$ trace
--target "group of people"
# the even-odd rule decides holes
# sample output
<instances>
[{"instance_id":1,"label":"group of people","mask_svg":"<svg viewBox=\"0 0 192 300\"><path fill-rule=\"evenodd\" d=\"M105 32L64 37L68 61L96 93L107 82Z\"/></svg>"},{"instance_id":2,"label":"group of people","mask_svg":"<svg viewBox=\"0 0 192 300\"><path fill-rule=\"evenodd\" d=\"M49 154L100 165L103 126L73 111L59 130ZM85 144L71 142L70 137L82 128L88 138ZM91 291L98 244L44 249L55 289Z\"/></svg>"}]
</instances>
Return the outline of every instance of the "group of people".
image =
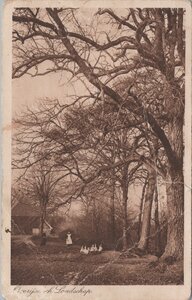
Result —
<instances>
[{"instance_id":1,"label":"group of people","mask_svg":"<svg viewBox=\"0 0 192 300\"><path fill-rule=\"evenodd\" d=\"M97 249L97 245L95 244L90 247L82 246L80 250L80 253L84 254L88 255L86 254L93 253L101 253L103 249L102 245L100 244L98 248Z\"/></svg>"}]
</instances>

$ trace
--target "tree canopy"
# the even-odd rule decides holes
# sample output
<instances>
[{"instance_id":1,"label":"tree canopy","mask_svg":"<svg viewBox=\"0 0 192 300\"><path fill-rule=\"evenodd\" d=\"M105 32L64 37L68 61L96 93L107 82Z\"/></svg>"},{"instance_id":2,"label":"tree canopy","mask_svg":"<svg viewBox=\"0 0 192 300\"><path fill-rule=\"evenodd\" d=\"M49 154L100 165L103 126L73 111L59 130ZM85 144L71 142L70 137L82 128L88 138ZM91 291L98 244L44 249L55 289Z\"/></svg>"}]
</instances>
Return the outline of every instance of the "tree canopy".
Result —
<instances>
[{"instance_id":1,"label":"tree canopy","mask_svg":"<svg viewBox=\"0 0 192 300\"><path fill-rule=\"evenodd\" d=\"M181 258L183 254L183 207L184 203L183 186L183 135L185 95L184 79L185 73L185 41L184 20L185 12L183 8L117 9L113 10L109 8L94 10L67 8L17 8L13 14L13 78L18 78L26 74L33 76L45 76L50 73L61 72L71 74L71 80L78 80L86 87L84 95L75 94L75 101L80 107L73 112L73 116L65 114L65 121L61 117L59 123L57 117L66 107L58 103L45 112L41 111L41 122L38 121L38 113L29 115L27 121L29 125L31 115L40 129L40 134L34 148L40 143L40 139L43 133L44 151L47 143L51 157L55 157L55 148L61 151L59 159L61 164L69 157L73 160L71 172L75 167L75 175L87 184L102 173L110 170L111 166L103 164L95 173L85 178L81 173L74 152L81 150L80 162L82 156L89 158L87 152L101 144L102 139L106 140L108 135L114 146L117 140L114 132L122 126L132 131L131 144L129 136L125 134L126 140L124 147L129 153L129 158L137 156L137 161L150 165L150 169L158 170L167 181L167 203L171 221L168 228L168 240L164 256L172 255ZM114 162L112 168L122 165L127 166L128 161ZM155 189L153 181L152 188L147 194L151 198ZM101 111L100 115L96 115L95 106ZM142 152L137 151L141 144ZM91 113L97 116L95 121ZM118 145L120 152L123 145ZM76 123L78 119L80 131ZM50 150L53 145L54 151ZM91 165L93 171L95 166ZM103 153L100 148L99 153Z\"/></svg>"}]
</instances>

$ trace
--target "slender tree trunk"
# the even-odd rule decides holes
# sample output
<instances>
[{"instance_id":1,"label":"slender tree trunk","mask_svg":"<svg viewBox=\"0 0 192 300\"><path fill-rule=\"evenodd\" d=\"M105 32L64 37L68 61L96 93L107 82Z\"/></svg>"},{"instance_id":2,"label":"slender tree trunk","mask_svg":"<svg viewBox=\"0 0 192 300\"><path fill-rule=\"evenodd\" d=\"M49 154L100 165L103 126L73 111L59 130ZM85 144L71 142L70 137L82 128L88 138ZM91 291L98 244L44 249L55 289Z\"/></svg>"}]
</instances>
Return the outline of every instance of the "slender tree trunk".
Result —
<instances>
[{"instance_id":1,"label":"slender tree trunk","mask_svg":"<svg viewBox=\"0 0 192 300\"><path fill-rule=\"evenodd\" d=\"M127 199L124 199L123 208L124 206L124 212L123 227L123 250L126 250L127 248L127 231L128 225L127 210Z\"/></svg>"},{"instance_id":2,"label":"slender tree trunk","mask_svg":"<svg viewBox=\"0 0 192 300\"><path fill-rule=\"evenodd\" d=\"M151 213L152 204L155 187L155 177L156 175L153 169L152 168L149 172L148 184L146 190L145 200L143 214L142 226L141 231L141 236L138 245L138 249L139 249L143 251L147 250L149 237L150 231Z\"/></svg>"},{"instance_id":3,"label":"slender tree trunk","mask_svg":"<svg viewBox=\"0 0 192 300\"><path fill-rule=\"evenodd\" d=\"M92 211L92 232L95 239L98 239L99 235L100 231L99 233L99 226L100 222L99 215L97 209L97 205L95 197L93 197L92 200L92 206L93 204Z\"/></svg>"},{"instance_id":4,"label":"slender tree trunk","mask_svg":"<svg viewBox=\"0 0 192 300\"><path fill-rule=\"evenodd\" d=\"M156 254L162 253L161 252L161 234L160 230L159 215L158 198L157 181L156 184L154 194L154 213L155 229L155 250Z\"/></svg>"},{"instance_id":5,"label":"slender tree trunk","mask_svg":"<svg viewBox=\"0 0 192 300\"><path fill-rule=\"evenodd\" d=\"M141 225L142 215L143 209L143 205L145 194L146 187L148 180L148 178L146 178L143 186L142 192L140 205L140 209L138 223L138 240L139 242L141 231L141 227L142 223Z\"/></svg>"},{"instance_id":6,"label":"slender tree trunk","mask_svg":"<svg viewBox=\"0 0 192 300\"><path fill-rule=\"evenodd\" d=\"M112 188L111 203L111 238L112 242L114 242L116 237L115 219L115 181L116 180L112 179Z\"/></svg>"},{"instance_id":7,"label":"slender tree trunk","mask_svg":"<svg viewBox=\"0 0 192 300\"><path fill-rule=\"evenodd\" d=\"M123 239L122 237L123 243L123 250L126 250L128 245L127 244L127 239L128 221L127 211L128 193L128 177L127 179L128 173L128 167L127 163L124 167L123 172L123 181L122 185L123 201L123 234Z\"/></svg>"},{"instance_id":8,"label":"slender tree trunk","mask_svg":"<svg viewBox=\"0 0 192 300\"><path fill-rule=\"evenodd\" d=\"M40 219L40 236L42 236L44 229L44 219L43 214L42 212Z\"/></svg>"},{"instance_id":9,"label":"slender tree trunk","mask_svg":"<svg viewBox=\"0 0 192 300\"><path fill-rule=\"evenodd\" d=\"M92 211L92 231L95 239L96 237L96 210L95 199L93 196L92 201L93 206Z\"/></svg>"},{"instance_id":10,"label":"slender tree trunk","mask_svg":"<svg viewBox=\"0 0 192 300\"><path fill-rule=\"evenodd\" d=\"M44 231L44 226L46 215L46 205L42 205L41 210L40 225L40 233L41 237Z\"/></svg>"}]
</instances>

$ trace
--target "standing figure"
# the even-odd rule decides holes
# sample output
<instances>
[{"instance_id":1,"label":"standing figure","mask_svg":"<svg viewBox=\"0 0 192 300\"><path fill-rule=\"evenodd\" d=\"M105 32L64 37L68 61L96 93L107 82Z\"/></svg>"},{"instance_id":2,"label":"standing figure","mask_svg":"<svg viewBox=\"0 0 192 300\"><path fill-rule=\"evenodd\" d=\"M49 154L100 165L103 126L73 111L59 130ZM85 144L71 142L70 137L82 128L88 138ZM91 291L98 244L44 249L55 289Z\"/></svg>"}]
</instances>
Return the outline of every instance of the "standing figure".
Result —
<instances>
[{"instance_id":1,"label":"standing figure","mask_svg":"<svg viewBox=\"0 0 192 300\"><path fill-rule=\"evenodd\" d=\"M69 231L67 234L66 245L72 245L72 241L71 234Z\"/></svg>"}]
</instances>

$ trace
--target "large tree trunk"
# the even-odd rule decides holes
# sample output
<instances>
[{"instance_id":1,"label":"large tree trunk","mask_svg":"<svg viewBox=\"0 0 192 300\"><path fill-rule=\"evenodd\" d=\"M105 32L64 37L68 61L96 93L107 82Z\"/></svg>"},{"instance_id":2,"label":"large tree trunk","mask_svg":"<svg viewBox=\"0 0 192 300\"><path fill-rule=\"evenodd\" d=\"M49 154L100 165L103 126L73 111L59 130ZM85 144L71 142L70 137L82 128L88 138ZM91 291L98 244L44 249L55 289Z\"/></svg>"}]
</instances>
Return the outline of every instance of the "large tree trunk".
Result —
<instances>
[{"instance_id":1,"label":"large tree trunk","mask_svg":"<svg viewBox=\"0 0 192 300\"><path fill-rule=\"evenodd\" d=\"M167 198L167 202L168 212L167 210L168 218L168 225L167 240L167 244L164 252L161 258L162 259L172 256L178 259L183 259L184 235L184 220L183 216L184 210L184 193L183 178L183 174L182 169L180 172L178 171L170 177L171 176L167 176L166 183Z\"/></svg>"},{"instance_id":2,"label":"large tree trunk","mask_svg":"<svg viewBox=\"0 0 192 300\"><path fill-rule=\"evenodd\" d=\"M156 175L153 169L152 168L149 172L148 184L146 190L145 200L143 214L142 225L141 232L141 236L138 245L138 249L139 249L143 251L147 250L149 237L150 231L151 213L152 204L155 187L155 181Z\"/></svg>"},{"instance_id":3,"label":"large tree trunk","mask_svg":"<svg viewBox=\"0 0 192 300\"><path fill-rule=\"evenodd\" d=\"M170 116L170 120L167 133L170 143L175 154L177 158L176 162L171 164L169 163L166 181L167 200L168 214L168 223L167 244L162 259L163 259L169 256L172 256L178 259L183 259L184 235L184 187L183 164L183 155L184 151L183 140L184 106L184 101L181 94L177 95L179 96L174 98L173 93L179 93L178 87L168 86L170 91L172 87L172 94L167 101L167 106L169 101Z\"/></svg>"}]
</instances>

